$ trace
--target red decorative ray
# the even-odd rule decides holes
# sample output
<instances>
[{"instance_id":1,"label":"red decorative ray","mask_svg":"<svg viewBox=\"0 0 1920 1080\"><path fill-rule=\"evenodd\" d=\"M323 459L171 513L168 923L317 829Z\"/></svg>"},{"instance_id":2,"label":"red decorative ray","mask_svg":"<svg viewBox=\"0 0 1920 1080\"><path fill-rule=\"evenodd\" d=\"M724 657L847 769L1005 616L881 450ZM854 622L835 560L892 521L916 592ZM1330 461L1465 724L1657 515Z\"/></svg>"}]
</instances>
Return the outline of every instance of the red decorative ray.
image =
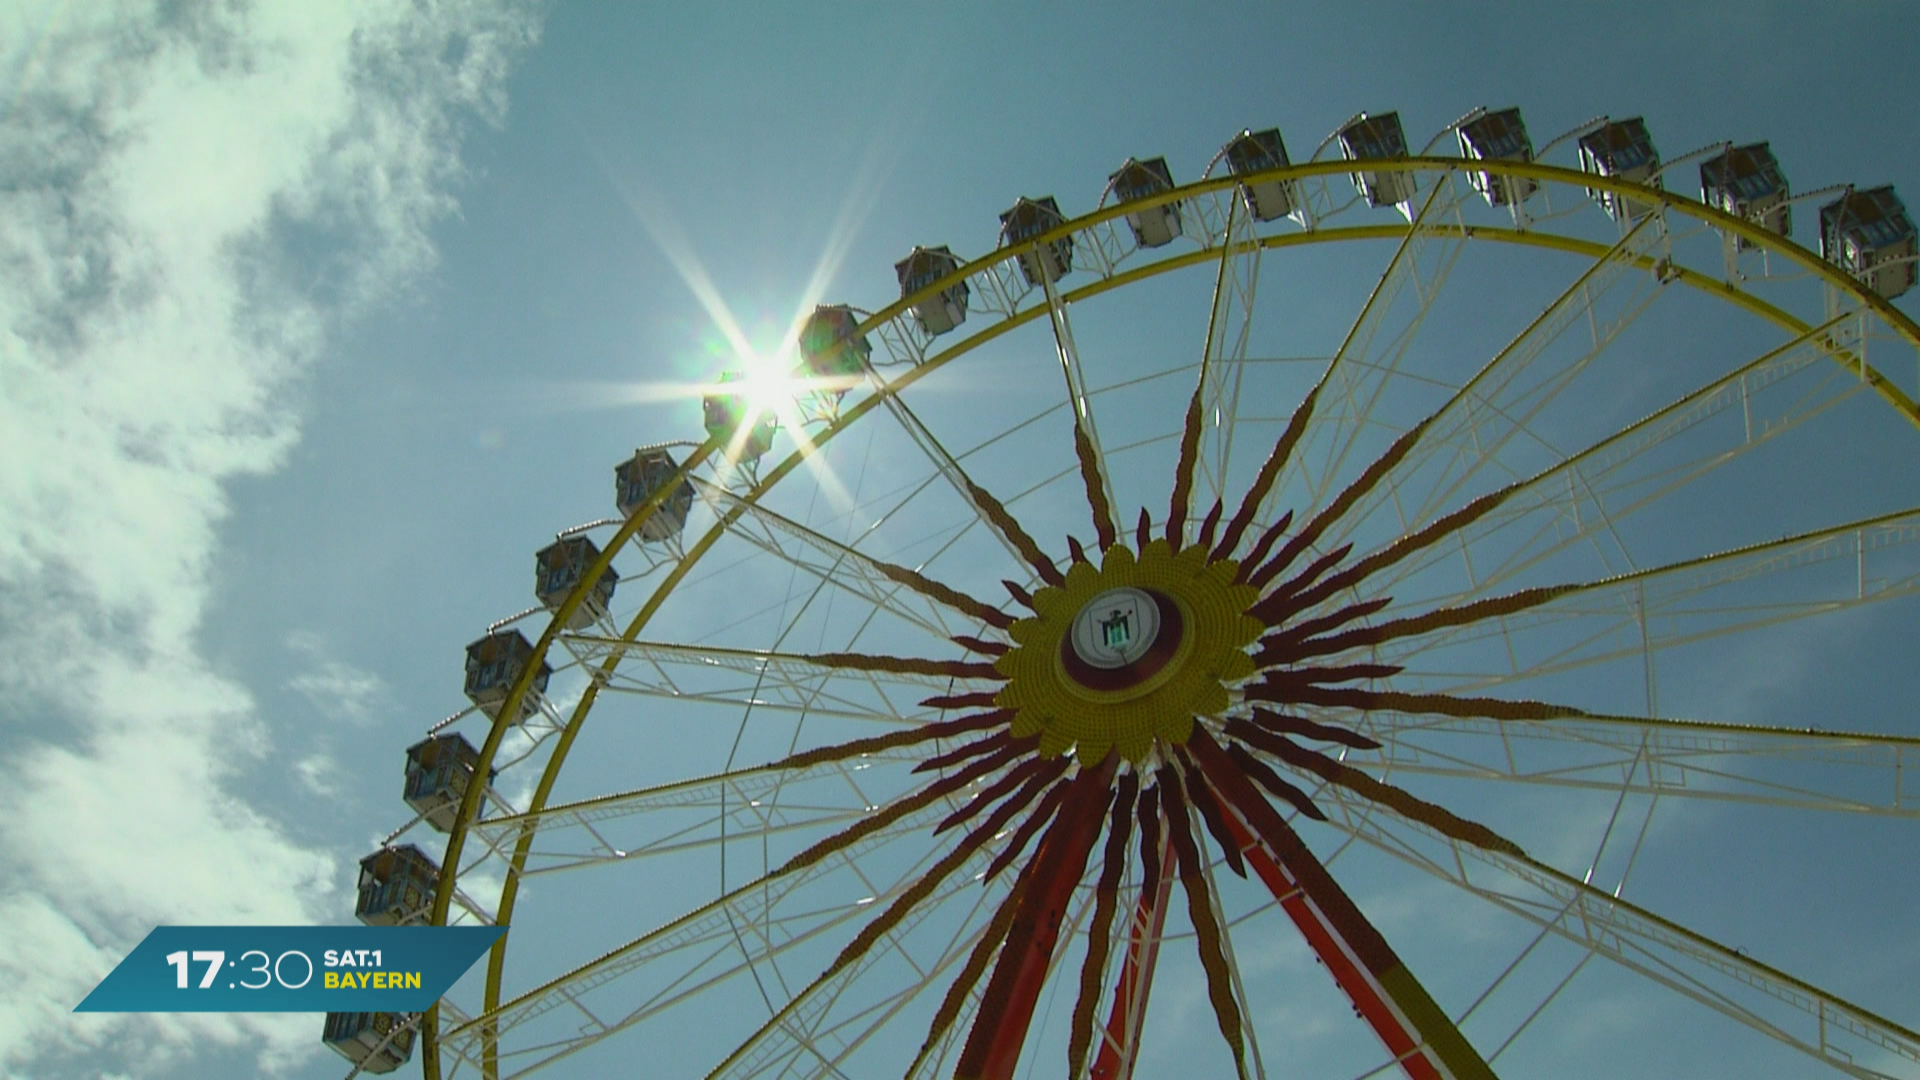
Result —
<instances>
[{"instance_id":1,"label":"red decorative ray","mask_svg":"<svg viewBox=\"0 0 1920 1080\"><path fill-rule=\"evenodd\" d=\"M1165 525L1164 536L1177 552L1185 543L1184 529L1190 502L1203 415L1202 386L1196 386L1187 411L1176 465L1169 514Z\"/></svg>"},{"instance_id":2,"label":"red decorative ray","mask_svg":"<svg viewBox=\"0 0 1920 1080\"><path fill-rule=\"evenodd\" d=\"M1063 786L1069 794L1030 865L1039 868L1022 894L1009 931L956 1068L956 1080L1011 1080L1051 959L1061 923L1100 829L1101 817L1108 804L1118 755L1110 754L1100 766L1085 770Z\"/></svg>"},{"instance_id":3,"label":"red decorative ray","mask_svg":"<svg viewBox=\"0 0 1920 1080\"><path fill-rule=\"evenodd\" d=\"M1166 765L1155 771L1156 785L1165 804L1168 831L1177 860L1179 881L1187 898L1188 909L1219 1030L1233 1052L1239 1076L1245 1080L1243 1021L1234 993L1219 926L1215 918L1200 851L1192 833L1180 780L1174 766Z\"/></svg>"},{"instance_id":4,"label":"red decorative ray","mask_svg":"<svg viewBox=\"0 0 1920 1080\"><path fill-rule=\"evenodd\" d=\"M1076 452L1100 549L1104 551L1112 547L1118 540L1114 519L1114 510L1109 501L1100 477L1095 454L1090 438L1076 420L1074 431Z\"/></svg>"},{"instance_id":5,"label":"red decorative ray","mask_svg":"<svg viewBox=\"0 0 1920 1080\"><path fill-rule=\"evenodd\" d=\"M1072 1022L1068 1052L1069 1077L1078 1077L1084 1074L1094 1032L1094 1021L1110 948L1112 924L1117 910L1119 887L1125 872L1133 812L1138 790L1138 775L1130 770L1120 776L1117 795L1110 812L1102 872L1095 890L1095 909L1088 928L1088 940Z\"/></svg>"},{"instance_id":6,"label":"red decorative ray","mask_svg":"<svg viewBox=\"0 0 1920 1080\"><path fill-rule=\"evenodd\" d=\"M1316 385L1305 397L1290 418L1288 424L1256 476L1212 555L1216 560L1232 556L1243 536L1304 433L1314 410L1320 388ZM1253 557L1242 562L1257 562L1259 558Z\"/></svg>"}]
</instances>

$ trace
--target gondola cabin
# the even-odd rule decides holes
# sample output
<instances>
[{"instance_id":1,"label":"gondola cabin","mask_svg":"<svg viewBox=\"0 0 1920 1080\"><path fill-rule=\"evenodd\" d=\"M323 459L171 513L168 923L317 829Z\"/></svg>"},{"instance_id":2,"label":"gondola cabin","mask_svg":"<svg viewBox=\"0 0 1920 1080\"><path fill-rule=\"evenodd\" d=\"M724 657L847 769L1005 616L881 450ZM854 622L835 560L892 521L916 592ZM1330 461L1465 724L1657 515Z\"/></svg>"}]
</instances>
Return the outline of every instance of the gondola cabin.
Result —
<instances>
[{"instance_id":1,"label":"gondola cabin","mask_svg":"<svg viewBox=\"0 0 1920 1080\"><path fill-rule=\"evenodd\" d=\"M1789 185L1767 143L1762 142L1739 147L1729 147L1719 156L1706 159L1700 165L1701 200L1705 203L1782 236L1791 235L1791 214ZM1750 246L1743 238L1740 246Z\"/></svg>"},{"instance_id":2,"label":"gondola cabin","mask_svg":"<svg viewBox=\"0 0 1920 1080\"><path fill-rule=\"evenodd\" d=\"M1021 198L1008 210L1000 215L1001 229L1000 248L1016 247L1064 223L1065 219L1053 197L1047 196L1036 200ZM1073 262L1073 241L1071 236L1062 236L1042 246L1021 252L1018 258L1024 277L1031 287L1054 281L1071 271Z\"/></svg>"},{"instance_id":3,"label":"gondola cabin","mask_svg":"<svg viewBox=\"0 0 1920 1080\"><path fill-rule=\"evenodd\" d=\"M1235 176L1246 177L1270 170L1288 166L1291 162L1278 128L1258 131L1245 130L1229 142L1222 152L1230 172ZM1245 206L1256 220L1264 222L1283 218L1295 210L1294 188L1288 181L1266 180L1241 183L1240 190Z\"/></svg>"},{"instance_id":4,"label":"gondola cabin","mask_svg":"<svg viewBox=\"0 0 1920 1080\"><path fill-rule=\"evenodd\" d=\"M597 545L583 535L560 539L536 553L535 595L547 610L557 612L584 578L601 553ZM583 602L575 611L569 624L570 628L578 629L589 624L606 613L618 579L618 573L609 565L594 583Z\"/></svg>"},{"instance_id":5,"label":"gondola cabin","mask_svg":"<svg viewBox=\"0 0 1920 1080\"><path fill-rule=\"evenodd\" d=\"M1120 204L1124 205L1143 201L1175 187L1165 159L1156 157L1145 161L1130 158L1120 169L1110 175L1109 189ZM1171 242L1181 231L1180 202L1173 201L1129 213L1126 218L1139 247L1156 248Z\"/></svg>"},{"instance_id":6,"label":"gondola cabin","mask_svg":"<svg viewBox=\"0 0 1920 1080\"><path fill-rule=\"evenodd\" d=\"M417 1023L414 1014L351 1012L328 1012L324 1020L323 1042L346 1058L362 1071L380 1074L391 1072L409 1060L415 1039Z\"/></svg>"},{"instance_id":7,"label":"gondola cabin","mask_svg":"<svg viewBox=\"0 0 1920 1080\"><path fill-rule=\"evenodd\" d=\"M961 260L944 245L932 248L915 247L907 258L895 264L902 299L918 293L951 274L962 265ZM971 287L962 279L947 288L921 299L913 307L914 318L923 331L931 335L946 333L965 321Z\"/></svg>"},{"instance_id":8,"label":"gondola cabin","mask_svg":"<svg viewBox=\"0 0 1920 1080\"><path fill-rule=\"evenodd\" d=\"M728 385L744 382L744 374L736 370L721 373L714 391L705 395L702 401L704 427L710 437L721 440L728 461L756 461L770 451L777 426L777 416L764 408L755 413L756 404L748 393L729 392ZM686 504L691 506L691 489L687 488ZM680 512L680 521L684 526L684 511ZM663 504L661 512L668 510Z\"/></svg>"},{"instance_id":9,"label":"gondola cabin","mask_svg":"<svg viewBox=\"0 0 1920 1080\"><path fill-rule=\"evenodd\" d=\"M801 328L798 344L803 363L814 382L816 392L837 400L865 377L872 349L868 338L859 331L860 317L848 305L819 305Z\"/></svg>"},{"instance_id":10,"label":"gondola cabin","mask_svg":"<svg viewBox=\"0 0 1920 1080\"><path fill-rule=\"evenodd\" d=\"M661 446L637 449L632 458L616 466L616 506L623 516L629 517L651 497L671 483L679 465L669 451ZM677 537L683 529L694 498L692 485L684 480L660 504L637 531L643 540L660 541Z\"/></svg>"},{"instance_id":11,"label":"gondola cabin","mask_svg":"<svg viewBox=\"0 0 1920 1080\"><path fill-rule=\"evenodd\" d=\"M466 649L465 694L488 716L497 720L511 690L532 661L533 646L524 635L512 629L501 629L470 644ZM550 667L543 662L536 673L528 692L521 701L518 719L523 719L536 711L538 695L545 690L551 673Z\"/></svg>"},{"instance_id":12,"label":"gondola cabin","mask_svg":"<svg viewBox=\"0 0 1920 1080\"><path fill-rule=\"evenodd\" d=\"M1872 189L1851 191L1820 209L1821 254L1824 258L1861 280L1885 299L1899 297L1916 284L1916 228L1890 185Z\"/></svg>"},{"instance_id":13,"label":"gondola cabin","mask_svg":"<svg viewBox=\"0 0 1920 1080\"><path fill-rule=\"evenodd\" d=\"M1374 115L1362 114L1339 131L1338 140L1346 159L1356 161L1405 159L1408 155L1406 139L1397 111ZM1374 208L1397 206L1411 201L1416 184L1415 174L1409 171L1368 170L1352 174L1356 187Z\"/></svg>"},{"instance_id":14,"label":"gondola cabin","mask_svg":"<svg viewBox=\"0 0 1920 1080\"><path fill-rule=\"evenodd\" d=\"M1533 148L1518 107L1487 112L1459 126L1456 131L1463 157L1473 160L1529 162L1533 160ZM1538 187L1536 181L1526 177L1501 175L1485 171L1469 173L1470 184L1495 206L1523 203Z\"/></svg>"},{"instance_id":15,"label":"gondola cabin","mask_svg":"<svg viewBox=\"0 0 1920 1080\"><path fill-rule=\"evenodd\" d=\"M479 768L480 752L463 736L457 733L447 733L430 737L408 748L404 788L404 799L432 828L444 833L450 831L456 822L461 802Z\"/></svg>"},{"instance_id":16,"label":"gondola cabin","mask_svg":"<svg viewBox=\"0 0 1920 1080\"><path fill-rule=\"evenodd\" d=\"M356 915L364 924L372 926L406 925L426 922L434 903L440 867L413 844L397 847L383 847L360 861Z\"/></svg>"},{"instance_id":17,"label":"gondola cabin","mask_svg":"<svg viewBox=\"0 0 1920 1080\"><path fill-rule=\"evenodd\" d=\"M1605 122L1577 140L1582 169L1590 174L1659 187L1660 158L1642 118ZM1626 198L1611 191L1589 188L1588 194L1599 200L1608 213L1617 220L1638 220L1653 209L1652 201Z\"/></svg>"}]
</instances>

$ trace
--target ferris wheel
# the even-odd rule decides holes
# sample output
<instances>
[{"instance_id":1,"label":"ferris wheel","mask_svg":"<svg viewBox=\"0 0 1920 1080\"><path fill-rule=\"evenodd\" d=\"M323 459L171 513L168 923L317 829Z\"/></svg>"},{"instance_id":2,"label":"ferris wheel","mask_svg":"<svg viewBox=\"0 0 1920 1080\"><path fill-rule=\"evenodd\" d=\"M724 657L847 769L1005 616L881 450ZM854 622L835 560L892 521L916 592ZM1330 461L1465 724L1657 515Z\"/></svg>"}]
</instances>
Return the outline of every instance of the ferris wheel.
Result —
<instances>
[{"instance_id":1,"label":"ferris wheel","mask_svg":"<svg viewBox=\"0 0 1920 1080\"><path fill-rule=\"evenodd\" d=\"M1743 892L1736 851L1915 824L1920 731L1796 655L1871 639L1920 592L1920 327L1891 302L1916 283L1916 231L1890 187L1793 191L1767 144L1719 144L1663 161L1643 119L1595 119L1535 149L1518 110L1475 110L1415 150L1394 113L1356 115L1295 163L1278 130L1240 132L1187 184L1160 158L1121 164L1091 212L1070 217L1051 196L1018 199L987 256L917 246L896 267L901 297L881 309L823 305L795 331L794 378L743 369L708 388L704 440L644 446L615 469L617 515L565 531L537 555L537 608L492 627L467 649L467 709L408 749L405 797L417 816L363 862L357 915L370 923L510 923L489 959L428 1015L329 1014L325 1039L366 1071L389 1072L418 1052L429 1080L579 1069L697 1077L1281 1076L1312 1046L1316 1073L1471 1078L1564 1055L1601 1066L1678 1027L1698 1030L1727 1069L1920 1078L1911 1001L1866 999L1714 931L1719 910L1825 902L1806 876ZM1551 1034L1599 1015L1614 1045L1573 1047ZM1890 944L1900 929L1868 918L1852 942ZM1778 710L1811 698L1832 708L1783 723ZM1667 189L1697 169L1700 198Z\"/></svg>"}]
</instances>

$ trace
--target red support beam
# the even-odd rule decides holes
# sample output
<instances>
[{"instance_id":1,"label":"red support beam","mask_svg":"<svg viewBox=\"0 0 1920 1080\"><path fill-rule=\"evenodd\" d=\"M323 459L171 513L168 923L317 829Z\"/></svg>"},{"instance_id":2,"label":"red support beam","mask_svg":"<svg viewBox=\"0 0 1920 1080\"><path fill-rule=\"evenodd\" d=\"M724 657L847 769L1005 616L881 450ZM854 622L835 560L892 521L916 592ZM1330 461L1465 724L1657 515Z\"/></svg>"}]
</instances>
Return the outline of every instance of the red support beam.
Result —
<instances>
[{"instance_id":1,"label":"red support beam","mask_svg":"<svg viewBox=\"0 0 1920 1080\"><path fill-rule=\"evenodd\" d=\"M1089 1080L1130 1080L1135 1066L1153 975L1162 938L1167 907L1173 883L1173 875L1163 871L1153 893L1141 892L1130 928L1130 941L1123 967L1115 986L1113 1006ZM1167 868L1173 859L1170 839L1163 836L1160 845L1160 865Z\"/></svg>"},{"instance_id":2,"label":"red support beam","mask_svg":"<svg viewBox=\"0 0 1920 1080\"><path fill-rule=\"evenodd\" d=\"M1012 1080L1035 1007L1050 971L1061 922L1085 871L1092 847L1099 837L1113 790L1112 781L1118 758L1110 753L1103 765L1084 770L1068 783L1069 791L1033 858L1039 869L1023 895L956 1069L956 1080Z\"/></svg>"},{"instance_id":3,"label":"red support beam","mask_svg":"<svg viewBox=\"0 0 1920 1080\"><path fill-rule=\"evenodd\" d=\"M1496 1080L1494 1073L1408 970L1381 935L1264 796L1210 736L1198 728L1187 746L1224 802L1232 808L1227 820L1250 863L1361 1014L1412 1080Z\"/></svg>"}]
</instances>

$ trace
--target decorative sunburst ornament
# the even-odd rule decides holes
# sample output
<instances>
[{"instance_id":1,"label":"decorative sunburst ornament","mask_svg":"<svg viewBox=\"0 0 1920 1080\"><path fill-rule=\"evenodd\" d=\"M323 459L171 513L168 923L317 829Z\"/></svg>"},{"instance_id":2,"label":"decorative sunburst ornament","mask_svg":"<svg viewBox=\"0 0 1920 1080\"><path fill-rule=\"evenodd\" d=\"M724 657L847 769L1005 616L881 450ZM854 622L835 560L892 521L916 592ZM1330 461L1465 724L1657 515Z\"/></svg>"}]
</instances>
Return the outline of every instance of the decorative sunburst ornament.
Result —
<instances>
[{"instance_id":1,"label":"decorative sunburst ornament","mask_svg":"<svg viewBox=\"0 0 1920 1080\"><path fill-rule=\"evenodd\" d=\"M1196 716L1223 714L1231 703L1230 687L1254 675L1256 668L1246 650L1266 628L1245 611L1260 598L1256 587L1236 583L1237 561L1209 561L1207 549L1193 546L1176 553L1165 539L1154 539L1138 555L1121 543L1108 548L1099 567L1076 559L1061 585L1044 587L1031 594L1036 615L1015 622L1007 631L1016 646L994 665L1009 681L994 703L1015 710L1010 733L1016 738L1039 737L1038 754L1049 758L1072 752L1083 768L1100 763L1113 748L1135 766L1146 761L1157 737L1173 747L1187 743Z\"/></svg>"},{"instance_id":2,"label":"decorative sunburst ornament","mask_svg":"<svg viewBox=\"0 0 1920 1080\"><path fill-rule=\"evenodd\" d=\"M1376 576L1495 508L1511 490L1478 500L1445 520L1351 561L1352 544L1324 550L1321 539L1408 453L1420 428L1403 437L1311 519L1297 525L1285 512L1244 544L1314 411L1318 390L1305 398L1232 516L1216 501L1190 539L1187 518L1203 411L1198 391L1190 403L1169 513L1159 530L1146 510L1123 542L1083 428L1073 430L1098 543L1098 562L1071 536L1065 572L994 495L961 476L971 501L1032 570L1039 587L1004 582L1022 617L905 567L879 562L876 568L898 583L980 622L980 632L952 638L977 660L836 653L806 658L823 666L950 677L957 688L920 703L952 714L934 723L801 753L774 765L812 764L920 744L931 750L915 771L932 775L919 790L791 859L776 877L845 847L901 816L946 801L957 806L933 830L960 832L949 853L866 927L821 979L855 962L968 859L989 854L984 880L1018 865L1018 878L935 1014L921 1057L938 1047L983 978L986 982L954 1074L960 1080L1012 1077L1071 898L1091 867L1102 832L1107 839L1068 1050L1069 1075L1084 1075L1096 1045L1094 1013L1118 916L1113 897L1137 835L1143 883L1137 903L1151 905L1161 876L1179 880L1220 1030L1245 1080L1243 1018L1235 998L1206 867L1208 836L1234 873L1254 871L1320 951L1359 1011L1396 1054L1464 1080L1490 1080L1493 1074L1288 824L1280 807L1324 820L1311 795L1281 775L1287 771L1389 808L1457 840L1519 856L1519 849L1500 836L1307 744L1378 750L1356 721L1370 709L1538 721L1579 712L1546 703L1407 693L1382 686L1402 669L1376 659L1376 647L1407 636L1538 607L1565 589L1537 589L1376 622L1391 601L1369 585Z\"/></svg>"}]
</instances>

